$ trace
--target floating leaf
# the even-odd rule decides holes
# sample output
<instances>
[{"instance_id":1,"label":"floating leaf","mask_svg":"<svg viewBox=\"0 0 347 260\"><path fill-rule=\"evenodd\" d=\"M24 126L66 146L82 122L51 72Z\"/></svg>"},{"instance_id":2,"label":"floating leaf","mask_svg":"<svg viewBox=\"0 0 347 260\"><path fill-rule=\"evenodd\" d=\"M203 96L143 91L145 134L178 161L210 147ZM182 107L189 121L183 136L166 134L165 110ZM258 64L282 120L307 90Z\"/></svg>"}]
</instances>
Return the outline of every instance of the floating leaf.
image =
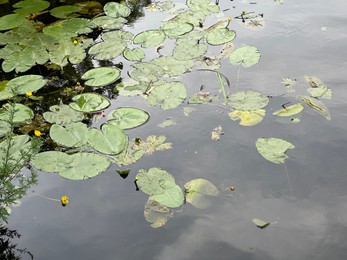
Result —
<instances>
[{"instance_id":1,"label":"floating leaf","mask_svg":"<svg viewBox=\"0 0 347 260\"><path fill-rule=\"evenodd\" d=\"M200 91L199 92L190 97L188 103L191 104L203 104L208 103L219 100L219 97L216 95L212 96L209 94L211 94L210 92Z\"/></svg>"},{"instance_id":2,"label":"floating leaf","mask_svg":"<svg viewBox=\"0 0 347 260\"><path fill-rule=\"evenodd\" d=\"M51 62L61 67L67 66L68 62L69 62L73 64L77 64L84 60L86 56L85 50L79 45L75 45L70 41L61 41L55 48L49 52L49 55Z\"/></svg>"},{"instance_id":3,"label":"floating leaf","mask_svg":"<svg viewBox=\"0 0 347 260\"><path fill-rule=\"evenodd\" d=\"M79 147L83 146L87 144L87 137L90 135L89 130L86 125L80 122L75 122L77 123L73 123L63 126L55 124L51 126L49 134L53 141L60 145L68 147Z\"/></svg>"},{"instance_id":4,"label":"floating leaf","mask_svg":"<svg viewBox=\"0 0 347 260\"><path fill-rule=\"evenodd\" d=\"M112 83L116 81L120 76L120 71L118 68L110 67L102 67L98 68L90 69L82 75L81 79L86 80L85 85L95 87L99 87L107 85Z\"/></svg>"},{"instance_id":5,"label":"floating leaf","mask_svg":"<svg viewBox=\"0 0 347 260\"><path fill-rule=\"evenodd\" d=\"M151 227L156 228L163 227L161 226L165 225L169 218L173 217L173 212L167 207L162 205L158 202L154 200L151 198L149 198L145 205L144 212L144 216L147 222L151 223Z\"/></svg>"},{"instance_id":6,"label":"floating leaf","mask_svg":"<svg viewBox=\"0 0 347 260\"><path fill-rule=\"evenodd\" d=\"M123 170L117 169L116 172L124 179L126 179L128 176L130 172L130 169Z\"/></svg>"},{"instance_id":7,"label":"floating leaf","mask_svg":"<svg viewBox=\"0 0 347 260\"><path fill-rule=\"evenodd\" d=\"M322 98L331 99L332 97L332 93L331 89L324 84L319 78L312 76L305 76L305 79L310 85L312 87L306 90L310 93L311 97L318 98Z\"/></svg>"},{"instance_id":8,"label":"floating leaf","mask_svg":"<svg viewBox=\"0 0 347 260\"><path fill-rule=\"evenodd\" d=\"M15 13L23 15L28 15L40 12L46 9L50 6L50 3L48 1L38 0L26 0L18 2L12 6L15 8L18 8L14 10Z\"/></svg>"},{"instance_id":9,"label":"floating leaf","mask_svg":"<svg viewBox=\"0 0 347 260\"><path fill-rule=\"evenodd\" d=\"M256 47L248 45L247 45L234 50L230 55L229 58L230 62L234 65L241 65L245 68L248 68L258 63L260 59L261 56L259 51Z\"/></svg>"},{"instance_id":10,"label":"floating leaf","mask_svg":"<svg viewBox=\"0 0 347 260\"><path fill-rule=\"evenodd\" d=\"M102 16L100 17L95 18L91 21L96 25L104 29L121 29L127 21L126 19L122 17L114 18L106 16Z\"/></svg>"},{"instance_id":11,"label":"floating leaf","mask_svg":"<svg viewBox=\"0 0 347 260\"><path fill-rule=\"evenodd\" d=\"M193 60L189 60L181 61L177 60L171 56L162 56L153 60L150 62L159 66L165 71L165 75L171 77L175 76L179 76L188 71L193 67L195 63Z\"/></svg>"},{"instance_id":12,"label":"floating leaf","mask_svg":"<svg viewBox=\"0 0 347 260\"><path fill-rule=\"evenodd\" d=\"M169 21L164 23L163 23L161 27L160 28L168 37L174 39L191 31L194 29L194 25L190 23L173 21Z\"/></svg>"},{"instance_id":13,"label":"floating leaf","mask_svg":"<svg viewBox=\"0 0 347 260\"><path fill-rule=\"evenodd\" d=\"M34 167L42 171L51 173L56 172L63 170L70 165L72 161L72 157L69 155L65 153L57 151L46 151L48 152L43 152L36 155L32 158L31 162Z\"/></svg>"},{"instance_id":14,"label":"floating leaf","mask_svg":"<svg viewBox=\"0 0 347 260\"><path fill-rule=\"evenodd\" d=\"M20 123L27 121L33 118L34 114L32 110L28 107L22 104L18 103L11 104L7 103L5 104L4 104L0 110L0 120L7 121L7 122Z\"/></svg>"},{"instance_id":15,"label":"floating leaf","mask_svg":"<svg viewBox=\"0 0 347 260\"><path fill-rule=\"evenodd\" d=\"M158 80L158 77L163 76L165 73L164 69L157 65L153 63L144 62L142 63L137 63L132 65L133 69L128 72L129 76L133 79L142 82L151 82L149 83L154 82Z\"/></svg>"},{"instance_id":16,"label":"floating leaf","mask_svg":"<svg viewBox=\"0 0 347 260\"><path fill-rule=\"evenodd\" d=\"M257 227L263 229L270 225L270 223L262 220L260 219L254 218L252 221Z\"/></svg>"},{"instance_id":17,"label":"floating leaf","mask_svg":"<svg viewBox=\"0 0 347 260\"><path fill-rule=\"evenodd\" d=\"M211 31L206 34L206 41L211 45L221 45L229 42L233 40L236 36L236 35L235 31L231 30L230 30L227 28L220 28Z\"/></svg>"},{"instance_id":18,"label":"floating leaf","mask_svg":"<svg viewBox=\"0 0 347 260\"><path fill-rule=\"evenodd\" d=\"M56 7L50 10L50 14L55 17L58 18L69 18L81 16L78 14L77 13L82 10L82 7L74 5L65 5L63 6Z\"/></svg>"},{"instance_id":19,"label":"floating leaf","mask_svg":"<svg viewBox=\"0 0 347 260\"><path fill-rule=\"evenodd\" d=\"M148 11L155 11L160 10L158 11L164 12L169 10L175 7L175 3L174 3L170 1L166 1L162 2L155 2L148 5L145 9Z\"/></svg>"},{"instance_id":20,"label":"floating leaf","mask_svg":"<svg viewBox=\"0 0 347 260\"><path fill-rule=\"evenodd\" d=\"M174 208L179 207L183 204L184 200L182 189L176 184L174 179L172 175L164 170L157 168L152 168L147 171L141 169L137 175L137 183L141 190L145 193L149 194L150 198L158 202L164 206Z\"/></svg>"},{"instance_id":21,"label":"floating leaf","mask_svg":"<svg viewBox=\"0 0 347 260\"><path fill-rule=\"evenodd\" d=\"M124 4L122 4L114 2L108 2L104 7L104 11L107 16L115 18L121 17L125 17L129 16L131 11L129 7L128 7Z\"/></svg>"},{"instance_id":22,"label":"floating leaf","mask_svg":"<svg viewBox=\"0 0 347 260\"><path fill-rule=\"evenodd\" d=\"M190 107L185 107L184 109L183 107L183 112L186 117L187 117L191 114L190 113L197 109Z\"/></svg>"},{"instance_id":23,"label":"floating leaf","mask_svg":"<svg viewBox=\"0 0 347 260\"><path fill-rule=\"evenodd\" d=\"M209 15L212 13L218 13L220 10L218 5L217 4L217 3L212 2L209 0L187 0L187 6L190 7L193 12L201 13L205 15Z\"/></svg>"},{"instance_id":24,"label":"floating leaf","mask_svg":"<svg viewBox=\"0 0 347 260\"><path fill-rule=\"evenodd\" d=\"M285 159L289 158L285 153L288 149L292 149L296 147L295 146L289 142L286 141L282 139L274 138L258 138L256 142L256 147L259 153L266 159L274 163L279 164L283 164L285 161Z\"/></svg>"},{"instance_id":25,"label":"floating leaf","mask_svg":"<svg viewBox=\"0 0 347 260\"><path fill-rule=\"evenodd\" d=\"M146 154L151 155L154 151L158 151L167 150L172 148L172 143L165 143L166 139L166 137L162 135L163 136L159 136L151 135L147 137L146 141L141 141L137 144L135 144L133 148L138 150L142 150L145 151Z\"/></svg>"},{"instance_id":26,"label":"floating leaf","mask_svg":"<svg viewBox=\"0 0 347 260\"><path fill-rule=\"evenodd\" d=\"M211 203L208 201L206 196L217 196L219 193L218 188L213 184L209 181L204 179L195 179L188 182L184 185L186 196L186 201L190 203L197 208L203 209L208 207Z\"/></svg>"},{"instance_id":27,"label":"floating leaf","mask_svg":"<svg viewBox=\"0 0 347 260\"><path fill-rule=\"evenodd\" d=\"M8 14L10 15L5 15L1 17L0 18L0 31L3 30L7 30L15 28L19 26L25 22L26 20L24 16L17 14Z\"/></svg>"},{"instance_id":28,"label":"floating leaf","mask_svg":"<svg viewBox=\"0 0 347 260\"><path fill-rule=\"evenodd\" d=\"M149 105L153 106L156 105L160 104L160 105L163 110L172 109L178 107L185 99L187 95L187 91L184 85L180 82L175 81L171 82L159 81L153 84L154 88L150 93L147 98Z\"/></svg>"},{"instance_id":29,"label":"floating leaf","mask_svg":"<svg viewBox=\"0 0 347 260\"><path fill-rule=\"evenodd\" d=\"M303 110L304 107L299 103L292 105L288 107L278 110L273 113L273 115L278 116L284 117L291 116L295 115L299 113Z\"/></svg>"},{"instance_id":30,"label":"floating leaf","mask_svg":"<svg viewBox=\"0 0 347 260\"><path fill-rule=\"evenodd\" d=\"M212 132L211 133L211 139L215 141L219 140L221 135L225 134L223 132L223 130L221 126L217 126L219 127L214 128Z\"/></svg>"},{"instance_id":31,"label":"floating leaf","mask_svg":"<svg viewBox=\"0 0 347 260\"><path fill-rule=\"evenodd\" d=\"M123 55L127 60L132 61L140 61L145 58L145 53L142 49L138 48L131 49L127 48L123 51Z\"/></svg>"},{"instance_id":32,"label":"floating leaf","mask_svg":"<svg viewBox=\"0 0 347 260\"><path fill-rule=\"evenodd\" d=\"M126 44L122 42L118 42L116 45L114 42L108 41L104 41L106 42L101 42L96 44L90 48L88 52L89 54L94 56L95 59L100 60L107 60L111 59L116 58L121 55L126 47Z\"/></svg>"},{"instance_id":33,"label":"floating leaf","mask_svg":"<svg viewBox=\"0 0 347 260\"><path fill-rule=\"evenodd\" d=\"M323 102L319 101L318 99L306 96L298 96L297 98L301 103L306 104L310 107L312 108L327 119L327 120L331 120L331 117L330 113L328 109Z\"/></svg>"},{"instance_id":34,"label":"floating leaf","mask_svg":"<svg viewBox=\"0 0 347 260\"><path fill-rule=\"evenodd\" d=\"M138 145L135 144L137 143L136 139L134 139L129 142L128 143L126 149L125 149L119 154L115 156L113 156L113 158L119 166L125 165L129 165L134 163L140 159L145 153L145 151L140 149Z\"/></svg>"},{"instance_id":35,"label":"floating leaf","mask_svg":"<svg viewBox=\"0 0 347 260\"><path fill-rule=\"evenodd\" d=\"M145 31L138 34L134 37L133 42L135 44L142 44L140 45L144 48L147 48L154 47L159 45L164 41L166 37L165 33L161 30L147 30L149 31Z\"/></svg>"},{"instance_id":36,"label":"floating leaf","mask_svg":"<svg viewBox=\"0 0 347 260\"><path fill-rule=\"evenodd\" d=\"M105 97L101 95L93 93L85 93L77 95L71 99L75 102L73 102L69 104L71 108L77 111L90 113L91 112L96 112L102 110L106 108L110 105L110 101Z\"/></svg>"},{"instance_id":37,"label":"floating leaf","mask_svg":"<svg viewBox=\"0 0 347 260\"><path fill-rule=\"evenodd\" d=\"M101 131L94 128L89 130L88 143L96 150L100 152L105 154L116 155L120 153L125 149L127 145L128 139L126 135L119 127L113 125L105 124L101 126Z\"/></svg>"},{"instance_id":38,"label":"floating leaf","mask_svg":"<svg viewBox=\"0 0 347 260\"><path fill-rule=\"evenodd\" d=\"M64 20L55 23L49 26L44 27L43 32L44 34L49 35L57 39L64 43L66 43L65 41L61 41L63 39L67 40L67 38L75 37L76 36L80 34L87 34L93 32L92 28L96 27L95 26L89 19L81 18L72 18Z\"/></svg>"},{"instance_id":39,"label":"floating leaf","mask_svg":"<svg viewBox=\"0 0 347 260\"><path fill-rule=\"evenodd\" d=\"M240 120L240 123L238 124L245 126L253 126L259 123L264 119L265 113L266 113L264 109L259 109L255 110L248 111L240 110L235 110L231 112L228 113L229 116L231 120L235 121L236 120Z\"/></svg>"},{"instance_id":40,"label":"floating leaf","mask_svg":"<svg viewBox=\"0 0 347 260\"><path fill-rule=\"evenodd\" d=\"M71 108L67 105L63 104L59 105L54 105L49 108L50 112L48 111L43 113L43 116L46 121L52 124L66 125L74 122L78 122L82 121L84 117L83 113L82 113Z\"/></svg>"},{"instance_id":41,"label":"floating leaf","mask_svg":"<svg viewBox=\"0 0 347 260\"><path fill-rule=\"evenodd\" d=\"M166 119L166 120L159 124L157 125L162 128L168 127L174 125L176 125L176 122L170 119Z\"/></svg>"},{"instance_id":42,"label":"floating leaf","mask_svg":"<svg viewBox=\"0 0 347 260\"><path fill-rule=\"evenodd\" d=\"M269 100L269 98L261 93L260 92L252 91L241 91L233 93L229 98L230 102L229 105L234 108L240 110L256 110L260 109L264 107L268 104Z\"/></svg>"},{"instance_id":43,"label":"floating leaf","mask_svg":"<svg viewBox=\"0 0 347 260\"><path fill-rule=\"evenodd\" d=\"M140 109L128 107L122 107L124 108L119 108L110 112L110 113L107 117L108 121L106 122L109 124L114 125L122 129L129 129L137 127L147 122L149 118L149 114L145 111Z\"/></svg>"},{"instance_id":44,"label":"floating leaf","mask_svg":"<svg viewBox=\"0 0 347 260\"><path fill-rule=\"evenodd\" d=\"M194 59L205 54L208 48L207 45L198 43L186 41L176 45L173 51L173 57L178 60L189 60Z\"/></svg>"}]
</instances>

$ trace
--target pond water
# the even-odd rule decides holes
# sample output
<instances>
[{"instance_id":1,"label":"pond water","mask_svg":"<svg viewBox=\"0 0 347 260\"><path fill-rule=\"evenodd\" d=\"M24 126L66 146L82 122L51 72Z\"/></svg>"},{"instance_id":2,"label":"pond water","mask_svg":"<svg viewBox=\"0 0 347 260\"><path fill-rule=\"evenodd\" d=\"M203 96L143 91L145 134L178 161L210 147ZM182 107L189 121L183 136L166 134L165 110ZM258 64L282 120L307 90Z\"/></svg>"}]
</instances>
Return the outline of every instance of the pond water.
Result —
<instances>
[{"instance_id":1,"label":"pond water","mask_svg":"<svg viewBox=\"0 0 347 260\"><path fill-rule=\"evenodd\" d=\"M246 44L257 46L262 55L259 64L247 69L235 67L225 60L219 71L228 77L231 83L231 92L239 90L256 90L274 97L267 106L268 114L260 124L252 127L245 127L229 119L227 108L211 105L199 105L187 118L183 112L186 102L176 109L163 111L156 107L149 107L143 99L119 97L106 112L118 107L133 106L144 109L152 115L147 125L127 131L130 137L164 134L173 145L173 149L155 153L130 166L131 172L128 178L122 179L115 171L117 167L112 167L97 177L83 181L69 181L55 174L39 173L39 185L32 188L22 200L20 207L14 207L7 226L23 235L16 242L19 248L26 248L38 260L79 259L127 260L150 259L156 260L233 259L247 260L260 259L298 259L345 259L347 252L347 158L346 82L347 52L346 48L347 32L346 2L342 0L325 1L321 0L312 1L286 0L281 5L272 0L254 1L236 1L222 0L220 5L227 17L236 17L243 11L252 11L264 14L265 26L260 30L247 29L236 19L232 20L230 27L238 33L233 43L236 48ZM174 216L162 227L155 229L146 222L143 213L148 196L140 191L135 191L134 178L139 169L147 169L152 167L160 167L171 173L180 186L193 179L202 178L209 180L219 188L220 195L211 199L212 205L205 209L198 209L188 204L174 210ZM304 75L316 76L333 90L332 100L323 100L331 114L331 121L327 120L315 111L305 108L298 124L278 122L271 114L287 102L295 102L295 96L306 93L307 85ZM259 155L254 144L259 137L275 137L290 141L296 147L287 153L289 157L284 164L273 164ZM202 84L208 90L217 91L219 87L218 77L211 71L197 71L182 76L190 94L197 92ZM135 32L157 27L163 17L155 13L147 12L127 29ZM287 77L296 80L295 93L289 93L281 80ZM66 207L42 197L59 198L63 195L68 195L71 201ZM211 131L220 124L224 133L219 141L211 141ZM267 227L261 230L252 221L255 217L272 223ZM167 118L172 118L177 124L166 128L157 127ZM234 191L229 190L230 186L236 187Z\"/></svg>"}]
</instances>

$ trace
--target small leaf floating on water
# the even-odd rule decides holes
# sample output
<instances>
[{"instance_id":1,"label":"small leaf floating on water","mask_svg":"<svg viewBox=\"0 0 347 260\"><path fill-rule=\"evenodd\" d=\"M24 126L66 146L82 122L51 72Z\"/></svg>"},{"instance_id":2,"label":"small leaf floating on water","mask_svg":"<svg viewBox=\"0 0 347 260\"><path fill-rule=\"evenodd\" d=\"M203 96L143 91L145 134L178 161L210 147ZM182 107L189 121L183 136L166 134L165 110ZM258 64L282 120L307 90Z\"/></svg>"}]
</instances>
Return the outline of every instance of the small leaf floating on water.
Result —
<instances>
[{"instance_id":1,"label":"small leaf floating on water","mask_svg":"<svg viewBox=\"0 0 347 260\"><path fill-rule=\"evenodd\" d=\"M276 111L273 114L273 115L282 117L286 117L295 115L301 112L304 108L300 103L298 103L293 105L292 105Z\"/></svg>"},{"instance_id":2,"label":"small leaf floating on water","mask_svg":"<svg viewBox=\"0 0 347 260\"><path fill-rule=\"evenodd\" d=\"M224 134L222 127L223 126L219 126L215 128L214 128L212 132L211 133L211 139L215 141L216 141L220 140L220 136Z\"/></svg>"},{"instance_id":3,"label":"small leaf floating on water","mask_svg":"<svg viewBox=\"0 0 347 260\"><path fill-rule=\"evenodd\" d=\"M282 139L276 138L258 138L255 144L258 151L265 159L277 164L283 164L285 161L285 159L289 158L285 153L288 149L292 149L296 147L295 146L289 142L286 141Z\"/></svg>"},{"instance_id":4,"label":"small leaf floating on water","mask_svg":"<svg viewBox=\"0 0 347 260\"><path fill-rule=\"evenodd\" d=\"M123 170L117 169L116 172L124 179L126 179L128 176L130 172L130 169L127 169Z\"/></svg>"},{"instance_id":5,"label":"small leaf floating on water","mask_svg":"<svg viewBox=\"0 0 347 260\"><path fill-rule=\"evenodd\" d=\"M319 101L318 99L307 96L298 96L297 99L302 103L306 104L312 108L328 120L331 120L331 116L329 111L328 109L323 102Z\"/></svg>"},{"instance_id":6,"label":"small leaf floating on water","mask_svg":"<svg viewBox=\"0 0 347 260\"><path fill-rule=\"evenodd\" d=\"M257 218L254 218L252 221L258 228L263 229L270 225L272 223L268 222L267 222Z\"/></svg>"}]
</instances>

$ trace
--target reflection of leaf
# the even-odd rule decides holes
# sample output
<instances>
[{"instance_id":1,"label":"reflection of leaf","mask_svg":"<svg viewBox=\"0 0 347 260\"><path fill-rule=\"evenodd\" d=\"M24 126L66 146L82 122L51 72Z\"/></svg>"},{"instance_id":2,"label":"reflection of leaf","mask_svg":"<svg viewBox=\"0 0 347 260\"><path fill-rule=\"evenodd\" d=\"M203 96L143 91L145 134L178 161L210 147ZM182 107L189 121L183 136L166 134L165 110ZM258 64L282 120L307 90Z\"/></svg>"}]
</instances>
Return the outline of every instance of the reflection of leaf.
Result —
<instances>
[{"instance_id":1,"label":"reflection of leaf","mask_svg":"<svg viewBox=\"0 0 347 260\"><path fill-rule=\"evenodd\" d=\"M285 153L288 149L292 149L296 147L295 146L289 142L286 141L282 139L274 138L258 138L256 142L256 147L259 153L266 159L274 163L279 164L283 164L285 161L285 159L289 158Z\"/></svg>"},{"instance_id":2,"label":"reflection of leaf","mask_svg":"<svg viewBox=\"0 0 347 260\"><path fill-rule=\"evenodd\" d=\"M93 93L85 93L77 95L71 99L75 102L73 102L69 104L71 108L77 111L90 113L91 112L96 112L102 110L106 108L110 105L110 101L105 97L101 95Z\"/></svg>"},{"instance_id":3,"label":"reflection of leaf","mask_svg":"<svg viewBox=\"0 0 347 260\"><path fill-rule=\"evenodd\" d=\"M116 81L120 76L120 71L118 68L108 67L102 67L98 68L90 69L82 75L81 79L86 80L85 85L90 86L94 86L92 87L98 86L98 87L107 85L112 83Z\"/></svg>"},{"instance_id":4,"label":"reflection of leaf","mask_svg":"<svg viewBox=\"0 0 347 260\"><path fill-rule=\"evenodd\" d=\"M229 95L230 104L229 105L234 108L240 110L256 110L260 109L264 107L268 104L269 100L269 98L261 93L260 92L252 91L241 91L233 93L230 97Z\"/></svg>"},{"instance_id":5,"label":"reflection of leaf","mask_svg":"<svg viewBox=\"0 0 347 260\"><path fill-rule=\"evenodd\" d=\"M271 224L268 222L266 222L260 219L254 218L252 221L256 226L262 229L265 228Z\"/></svg>"},{"instance_id":6,"label":"reflection of leaf","mask_svg":"<svg viewBox=\"0 0 347 260\"><path fill-rule=\"evenodd\" d=\"M258 63L260 59L261 56L259 51L256 47L248 45L247 45L234 50L230 55L229 58L230 62L234 65L241 65L245 68L248 68Z\"/></svg>"},{"instance_id":7,"label":"reflection of leaf","mask_svg":"<svg viewBox=\"0 0 347 260\"><path fill-rule=\"evenodd\" d=\"M278 116L285 117L295 115L299 113L303 110L304 107L299 103L292 105L288 107L278 110L273 113L273 115Z\"/></svg>"},{"instance_id":8,"label":"reflection of leaf","mask_svg":"<svg viewBox=\"0 0 347 260\"><path fill-rule=\"evenodd\" d=\"M190 203L197 208L203 209L208 207L211 203L208 201L206 196L216 196L220 193L219 192L216 186L209 181L204 179L195 179L186 183L184 186L186 194L186 201Z\"/></svg>"},{"instance_id":9,"label":"reflection of leaf","mask_svg":"<svg viewBox=\"0 0 347 260\"><path fill-rule=\"evenodd\" d=\"M151 135L149 136L148 136L146 141L140 141L140 142L137 149L143 150L147 153L146 154L150 155L155 151L167 150L172 148L172 143L165 143L166 139L166 137L164 136L159 136Z\"/></svg>"},{"instance_id":10,"label":"reflection of leaf","mask_svg":"<svg viewBox=\"0 0 347 260\"><path fill-rule=\"evenodd\" d=\"M184 108L183 109L184 114L187 118L190 114L190 113L194 111L195 110L197 109L190 107L186 107Z\"/></svg>"},{"instance_id":11,"label":"reflection of leaf","mask_svg":"<svg viewBox=\"0 0 347 260\"><path fill-rule=\"evenodd\" d=\"M329 111L328 109L323 102L319 101L318 99L306 96L299 96L297 97L300 102L306 104L310 107L312 108L327 119L327 120L331 120L331 116Z\"/></svg>"},{"instance_id":12,"label":"reflection of leaf","mask_svg":"<svg viewBox=\"0 0 347 260\"><path fill-rule=\"evenodd\" d=\"M265 114L265 110L263 109L258 109L256 110L248 110L250 111L244 110L235 110L231 112L228 113L230 119L234 121L239 119L240 120L239 124L245 126L253 126L261 122L264 118Z\"/></svg>"},{"instance_id":13,"label":"reflection of leaf","mask_svg":"<svg viewBox=\"0 0 347 260\"><path fill-rule=\"evenodd\" d=\"M122 107L124 108L119 108L110 112L110 113L107 117L108 120L107 123L113 125L117 126L122 129L129 129L137 127L147 122L149 118L149 114L145 111L140 109L128 107Z\"/></svg>"},{"instance_id":14,"label":"reflection of leaf","mask_svg":"<svg viewBox=\"0 0 347 260\"><path fill-rule=\"evenodd\" d=\"M144 216L147 222L151 223L151 227L156 228L158 228L164 225L165 225L169 218L173 217L173 212L168 208L167 207L162 205L158 202L150 198L149 198L145 205L144 212Z\"/></svg>"},{"instance_id":15,"label":"reflection of leaf","mask_svg":"<svg viewBox=\"0 0 347 260\"><path fill-rule=\"evenodd\" d=\"M179 207L183 204L184 200L182 189L176 184L173 176L169 173L159 168L152 168L147 171L143 170L140 170L137 175L137 183L141 190L149 195L151 200L152 199L158 202L164 206L174 208Z\"/></svg>"}]
</instances>

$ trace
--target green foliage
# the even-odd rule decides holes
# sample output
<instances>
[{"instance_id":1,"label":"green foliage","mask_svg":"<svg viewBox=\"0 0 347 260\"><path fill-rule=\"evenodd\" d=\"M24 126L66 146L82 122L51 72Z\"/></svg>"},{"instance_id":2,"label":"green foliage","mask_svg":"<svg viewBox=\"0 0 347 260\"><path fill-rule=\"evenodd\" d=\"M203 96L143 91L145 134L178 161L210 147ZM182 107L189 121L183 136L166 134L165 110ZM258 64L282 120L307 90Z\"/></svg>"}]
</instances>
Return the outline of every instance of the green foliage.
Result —
<instances>
[{"instance_id":1,"label":"green foliage","mask_svg":"<svg viewBox=\"0 0 347 260\"><path fill-rule=\"evenodd\" d=\"M269 100L269 98L259 92L253 91L240 91L232 94L229 98L230 103L228 104L232 107L236 109L243 110L255 110L260 109L264 107L268 104Z\"/></svg>"},{"instance_id":2,"label":"green foliage","mask_svg":"<svg viewBox=\"0 0 347 260\"><path fill-rule=\"evenodd\" d=\"M245 68L248 68L258 63L260 59L261 56L259 51L256 47L248 45L236 49L230 54L229 58L230 62L234 65L241 65Z\"/></svg>"},{"instance_id":3,"label":"green foliage","mask_svg":"<svg viewBox=\"0 0 347 260\"><path fill-rule=\"evenodd\" d=\"M107 85L112 83L116 81L120 76L120 70L117 68L107 67L103 67L101 68L96 68L89 70L85 73L82 75L81 79L86 80L88 80L84 83L88 86L99 87Z\"/></svg>"},{"instance_id":4,"label":"green foliage","mask_svg":"<svg viewBox=\"0 0 347 260\"><path fill-rule=\"evenodd\" d=\"M13 103L15 104L9 103L5 103L0 110L0 120L1 120L14 123L21 123L29 120L33 118L34 114L32 110L28 107L22 104L18 103Z\"/></svg>"},{"instance_id":5,"label":"green foliage","mask_svg":"<svg viewBox=\"0 0 347 260\"><path fill-rule=\"evenodd\" d=\"M285 161L285 159L289 158L285 153L288 149L292 149L296 147L295 146L289 142L282 139L276 138L258 138L256 142L256 147L259 153L266 159L274 163L279 164L283 164Z\"/></svg>"},{"instance_id":6,"label":"green foliage","mask_svg":"<svg viewBox=\"0 0 347 260\"><path fill-rule=\"evenodd\" d=\"M142 44L140 45L144 48L147 48L154 47L159 45L164 41L166 37L165 33L161 30L147 30L149 31L142 32L138 34L134 37L133 42L135 44Z\"/></svg>"},{"instance_id":7,"label":"green foliage","mask_svg":"<svg viewBox=\"0 0 347 260\"><path fill-rule=\"evenodd\" d=\"M114 125L122 129L129 129L137 127L142 125L147 122L149 118L149 114L145 111L140 109L128 107L122 107L124 108L119 108L110 112L111 113L107 116L108 122L106 123L113 125Z\"/></svg>"},{"instance_id":8,"label":"green foliage","mask_svg":"<svg viewBox=\"0 0 347 260\"><path fill-rule=\"evenodd\" d=\"M207 208L210 204L210 203L207 198L209 196L217 196L219 193L218 189L214 184L207 180L203 179L195 179L188 182L184 185L186 196L186 201L190 203L194 206L201 209Z\"/></svg>"},{"instance_id":9,"label":"green foliage","mask_svg":"<svg viewBox=\"0 0 347 260\"><path fill-rule=\"evenodd\" d=\"M110 101L105 97L101 95L93 93L84 93L75 96L71 99L75 102L73 102L69 104L71 108L77 111L90 113L91 112L96 112L102 110L106 108L110 105Z\"/></svg>"},{"instance_id":10,"label":"green foliage","mask_svg":"<svg viewBox=\"0 0 347 260\"><path fill-rule=\"evenodd\" d=\"M17 9L14 10L15 13L22 15L28 15L32 14L37 13L46 9L50 6L50 3L48 1L38 0L26 0L18 2L12 6Z\"/></svg>"},{"instance_id":11,"label":"green foliage","mask_svg":"<svg viewBox=\"0 0 347 260\"><path fill-rule=\"evenodd\" d=\"M17 14L11 14L7 15L0 17L0 31L12 29L17 27L24 23L26 21L24 16Z\"/></svg>"},{"instance_id":12,"label":"green foliage","mask_svg":"<svg viewBox=\"0 0 347 260\"><path fill-rule=\"evenodd\" d=\"M65 125L68 124L75 122L79 122L83 120L84 116L82 112L77 111L71 108L67 105L62 104L60 105L54 105L49 108L51 112L48 111L43 113L43 116L46 121L53 124Z\"/></svg>"}]
</instances>

